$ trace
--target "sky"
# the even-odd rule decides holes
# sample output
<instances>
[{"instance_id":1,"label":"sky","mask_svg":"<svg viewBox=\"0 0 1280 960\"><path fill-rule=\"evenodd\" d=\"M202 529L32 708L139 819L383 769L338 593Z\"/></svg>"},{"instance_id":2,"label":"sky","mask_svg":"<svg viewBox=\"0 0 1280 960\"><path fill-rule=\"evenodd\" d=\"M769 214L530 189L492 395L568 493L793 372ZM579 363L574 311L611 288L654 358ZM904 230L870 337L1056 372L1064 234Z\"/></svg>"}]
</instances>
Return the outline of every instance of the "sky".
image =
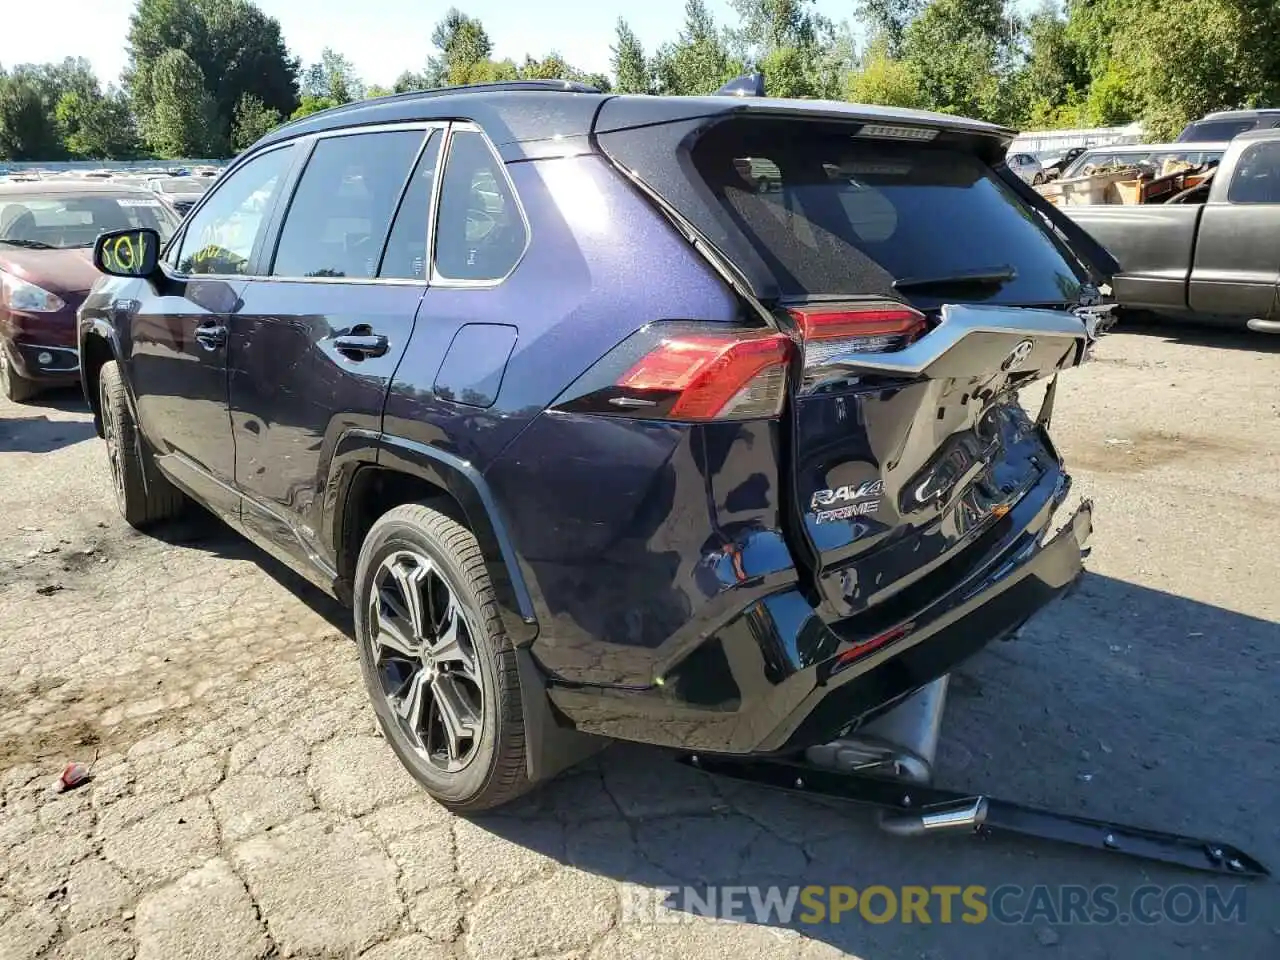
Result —
<instances>
[{"instance_id":1,"label":"sky","mask_svg":"<svg viewBox=\"0 0 1280 960\"><path fill-rule=\"evenodd\" d=\"M683 0L436 0L257 0L258 6L281 23L285 44L307 64L318 60L321 50L329 45L350 59L364 83L388 86L406 69L420 70L432 51L430 36L436 23L453 4L482 21L495 47L495 57L522 60L526 53L542 56L555 50L579 70L608 73L617 17L625 16L647 51L676 36L683 23ZM100 0L59 0L54 16L36 15L37 4L11 0L27 13L7 14L0 35L0 65L11 67L19 63L59 61L68 56L88 58L102 82L116 82L126 62L125 45L132 2L104 3ZM816 9L836 21L853 19L854 0L817 0ZM733 12L728 0L708 0L708 6L720 23L729 22Z\"/></svg>"}]
</instances>

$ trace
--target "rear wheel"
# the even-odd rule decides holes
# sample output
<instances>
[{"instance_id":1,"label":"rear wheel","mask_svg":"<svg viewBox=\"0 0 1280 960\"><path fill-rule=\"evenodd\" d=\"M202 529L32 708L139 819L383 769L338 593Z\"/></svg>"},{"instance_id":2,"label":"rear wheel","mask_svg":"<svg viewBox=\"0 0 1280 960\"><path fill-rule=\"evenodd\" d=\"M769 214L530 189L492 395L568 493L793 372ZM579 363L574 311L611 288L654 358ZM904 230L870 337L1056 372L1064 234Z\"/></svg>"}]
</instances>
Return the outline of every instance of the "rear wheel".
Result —
<instances>
[{"instance_id":1,"label":"rear wheel","mask_svg":"<svg viewBox=\"0 0 1280 960\"><path fill-rule=\"evenodd\" d=\"M27 402L39 393L39 388L36 383L23 377L14 370L4 350L0 348L0 392L10 401L20 403Z\"/></svg>"},{"instance_id":2,"label":"rear wheel","mask_svg":"<svg viewBox=\"0 0 1280 960\"><path fill-rule=\"evenodd\" d=\"M102 425L114 493L120 513L130 525L140 529L179 514L184 504L184 496L154 467L149 452L145 451L127 398L123 382L116 361L109 361L102 366L99 375L99 394Z\"/></svg>"},{"instance_id":3,"label":"rear wheel","mask_svg":"<svg viewBox=\"0 0 1280 960\"><path fill-rule=\"evenodd\" d=\"M507 803L528 789L524 724L515 653L506 635L479 546L470 530L424 503L395 507L374 523L361 548L355 579L355 626L364 680L382 731L407 770L442 804L458 811L479 811Z\"/></svg>"}]
</instances>

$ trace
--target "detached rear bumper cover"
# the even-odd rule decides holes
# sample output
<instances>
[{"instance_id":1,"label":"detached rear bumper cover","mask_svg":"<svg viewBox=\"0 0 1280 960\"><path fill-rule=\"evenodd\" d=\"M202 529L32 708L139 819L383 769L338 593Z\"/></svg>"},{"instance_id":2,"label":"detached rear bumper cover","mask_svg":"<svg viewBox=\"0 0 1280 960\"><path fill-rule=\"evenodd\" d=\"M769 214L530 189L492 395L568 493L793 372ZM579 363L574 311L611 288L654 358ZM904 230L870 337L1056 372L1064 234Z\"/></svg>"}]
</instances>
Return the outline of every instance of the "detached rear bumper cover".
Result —
<instances>
[{"instance_id":1,"label":"detached rear bumper cover","mask_svg":"<svg viewBox=\"0 0 1280 960\"><path fill-rule=\"evenodd\" d=\"M858 659L853 645L810 670L812 688L796 708L755 750L762 752L797 750L826 741L859 725L924 685L945 674L992 641L1014 632L1039 610L1073 586L1083 571L1082 561L1092 528L1092 504L1084 501L1052 537L1047 537L1062 497L1054 497L1027 528L975 581L963 585L918 615L894 640Z\"/></svg>"}]
</instances>

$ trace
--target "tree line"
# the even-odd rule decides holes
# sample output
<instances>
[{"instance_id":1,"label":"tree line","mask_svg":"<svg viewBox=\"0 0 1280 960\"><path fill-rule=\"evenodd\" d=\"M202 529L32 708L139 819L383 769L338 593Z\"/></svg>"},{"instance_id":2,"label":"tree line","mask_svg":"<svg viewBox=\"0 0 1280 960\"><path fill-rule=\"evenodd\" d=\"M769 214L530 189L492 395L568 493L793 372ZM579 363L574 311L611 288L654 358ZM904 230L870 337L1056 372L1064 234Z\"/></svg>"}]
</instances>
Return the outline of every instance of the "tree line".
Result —
<instances>
[{"instance_id":1,"label":"tree line","mask_svg":"<svg viewBox=\"0 0 1280 960\"><path fill-rule=\"evenodd\" d=\"M433 53L420 69L403 72L389 88L366 84L339 50L325 49L319 62L306 65L288 52L279 23L248 0L139 0L129 22L127 66L118 84L102 85L85 59L0 69L0 159L219 157L235 153L284 121L364 97L470 83L533 78L573 78L622 93L692 95L711 93L727 80L754 69L762 72L770 95L837 99L935 110L985 119L1022 129L1117 125L1141 119L1152 139L1170 139L1184 123L1214 109L1280 104L1280 4L1266 0L1050 0L1030 15L1017 14L1010 0L858 0L852 22L837 23L817 13L812 0L732 0L733 22L718 24L703 0L686 0L684 23L674 38L647 52L624 19L619 19L611 47L612 76L584 73L554 51L542 57L497 60L484 24L457 8L449 10L430 35Z\"/></svg>"}]
</instances>

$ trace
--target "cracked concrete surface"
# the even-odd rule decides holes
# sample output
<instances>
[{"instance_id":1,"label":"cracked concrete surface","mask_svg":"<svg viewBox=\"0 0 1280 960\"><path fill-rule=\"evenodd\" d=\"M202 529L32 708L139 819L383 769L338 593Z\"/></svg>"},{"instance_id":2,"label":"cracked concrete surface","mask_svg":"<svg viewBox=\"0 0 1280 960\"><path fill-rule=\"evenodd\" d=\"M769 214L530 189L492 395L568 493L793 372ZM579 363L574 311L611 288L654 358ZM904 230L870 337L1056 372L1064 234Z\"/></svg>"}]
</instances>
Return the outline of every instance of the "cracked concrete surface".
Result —
<instances>
[{"instance_id":1,"label":"cracked concrete surface","mask_svg":"<svg viewBox=\"0 0 1280 960\"><path fill-rule=\"evenodd\" d=\"M1250 885L1244 924L1155 925L870 923L855 915L839 923L717 922L665 904L640 917L624 908L664 885L1072 884L1207 884L1212 878L1030 842L887 838L859 810L710 779L640 747L620 744L507 809L470 820L453 817L419 791L374 729L342 611L219 525L194 518L149 537L130 533L113 512L102 449L74 392L0 408L0 826L0 959L247 960L279 956L365 957L371 960L525 960L529 958L865 958L1024 957L1044 950L1067 957L1275 956L1280 949L1280 909L1273 884ZM1063 378L1055 433L1098 512L1091 570L1079 593L1034 620L1020 640L984 651L955 678L941 755L942 782L1050 807L1230 839L1273 865L1280 862L1280 716L1275 709L1280 658L1280 494L1280 359L1276 342L1209 332L1141 332L1112 336L1092 367ZM94 762L91 783L54 796L47 787L67 760Z\"/></svg>"}]
</instances>

